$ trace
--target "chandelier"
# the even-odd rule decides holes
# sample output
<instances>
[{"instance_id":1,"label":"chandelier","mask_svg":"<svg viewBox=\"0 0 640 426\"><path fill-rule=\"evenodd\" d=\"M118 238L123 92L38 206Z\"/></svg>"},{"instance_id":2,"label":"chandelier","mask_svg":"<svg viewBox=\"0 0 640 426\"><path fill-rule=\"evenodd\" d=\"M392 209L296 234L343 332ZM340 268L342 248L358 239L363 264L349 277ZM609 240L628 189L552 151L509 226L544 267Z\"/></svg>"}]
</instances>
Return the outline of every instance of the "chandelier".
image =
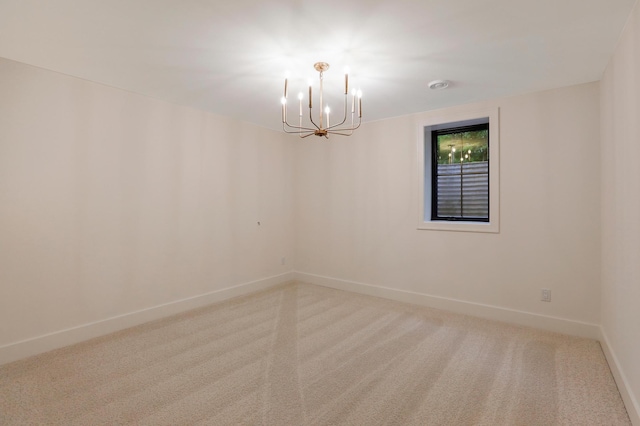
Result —
<instances>
[{"instance_id":1,"label":"chandelier","mask_svg":"<svg viewBox=\"0 0 640 426\"><path fill-rule=\"evenodd\" d=\"M360 127L362 116L362 103L361 101L362 91L353 89L351 94L350 123L347 123L348 114L349 92L348 71L345 72L344 87L344 114L341 120L332 125L330 123L330 107L324 105L323 92L323 72L329 70L329 64L324 62L319 62L314 64L315 70L319 72L319 107L318 122L314 121L313 112L312 85L310 80L308 89L309 95L309 100L308 104L309 112L309 119L303 123L303 108L302 103L304 96L301 91L298 95L299 106L298 121L298 125L289 124L288 117L287 101L288 97L288 79L285 77L284 91L284 95L281 100L282 106L282 115L283 131L287 133L298 133L301 139L313 135L327 138L331 134L349 136L353 134L353 131ZM357 114L357 124L355 119Z\"/></svg>"}]
</instances>

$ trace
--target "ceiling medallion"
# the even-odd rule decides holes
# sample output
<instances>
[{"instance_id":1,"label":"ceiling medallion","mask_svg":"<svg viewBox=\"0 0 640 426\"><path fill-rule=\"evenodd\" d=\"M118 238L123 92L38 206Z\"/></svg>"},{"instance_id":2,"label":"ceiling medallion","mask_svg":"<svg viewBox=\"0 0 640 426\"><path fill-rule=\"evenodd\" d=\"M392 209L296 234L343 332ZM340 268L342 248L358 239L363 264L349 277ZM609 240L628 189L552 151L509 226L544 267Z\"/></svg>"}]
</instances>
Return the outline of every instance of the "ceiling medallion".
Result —
<instances>
[{"instance_id":1,"label":"ceiling medallion","mask_svg":"<svg viewBox=\"0 0 640 426\"><path fill-rule=\"evenodd\" d=\"M349 136L353 134L353 131L360 127L362 116L362 91L353 89L351 93L350 124L346 124L348 116L349 92L348 71L345 71L344 88L344 117L334 125L330 125L330 107L323 105L323 73L329 69L329 64L325 62L319 62L314 64L314 68L319 72L319 107L318 122L314 121L313 114L312 85L309 81L309 101L308 105L309 111L309 120L303 123L303 110L302 103L304 96L302 92L298 93L299 106L298 121L298 125L293 125L289 123L288 118L287 103L288 95L288 79L285 77L284 94L281 100L282 106L282 120L284 133L297 133L302 139L312 135L328 138L328 135L338 135ZM357 125L355 120L357 114Z\"/></svg>"}]
</instances>

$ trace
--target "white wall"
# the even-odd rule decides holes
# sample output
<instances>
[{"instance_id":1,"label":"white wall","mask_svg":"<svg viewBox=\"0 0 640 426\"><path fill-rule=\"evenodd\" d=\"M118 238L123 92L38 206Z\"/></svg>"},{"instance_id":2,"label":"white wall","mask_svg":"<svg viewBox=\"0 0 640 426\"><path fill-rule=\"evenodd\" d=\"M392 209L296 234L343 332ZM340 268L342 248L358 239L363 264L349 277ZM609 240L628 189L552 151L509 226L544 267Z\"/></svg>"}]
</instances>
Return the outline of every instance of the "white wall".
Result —
<instances>
[{"instance_id":1,"label":"white wall","mask_svg":"<svg viewBox=\"0 0 640 426\"><path fill-rule=\"evenodd\" d=\"M10 349L18 342L87 325L234 286L279 276L290 270L293 260L292 175L292 141L275 132L0 58L0 349ZM9 353L1 362L29 353ZM70 342L60 339L39 349ZM290 261L281 266L282 255Z\"/></svg>"},{"instance_id":2,"label":"white wall","mask_svg":"<svg viewBox=\"0 0 640 426\"><path fill-rule=\"evenodd\" d=\"M602 139L601 151L602 157L602 326L611 353L610 363L619 374L618 381L628 409L636 423L640 425L640 220L640 8L637 4L628 22L615 53L609 64L601 81ZM626 386L619 382L624 381Z\"/></svg>"},{"instance_id":3,"label":"white wall","mask_svg":"<svg viewBox=\"0 0 640 426\"><path fill-rule=\"evenodd\" d=\"M373 286L402 291L409 300L425 295L503 308L504 320L516 311L536 314L540 324L550 317L558 317L596 329L600 321L600 222L599 95L597 82L451 109L456 114L463 109L500 107L501 163L500 181L501 219L499 234L417 230L419 200L417 193L416 124L432 114L443 115L439 111L369 123L348 140L316 140L297 144L295 161L296 253L296 269L303 279L355 289ZM540 302L540 291L543 287L552 289L552 303ZM363 290L373 294L392 295L393 291L380 292Z\"/></svg>"}]
</instances>

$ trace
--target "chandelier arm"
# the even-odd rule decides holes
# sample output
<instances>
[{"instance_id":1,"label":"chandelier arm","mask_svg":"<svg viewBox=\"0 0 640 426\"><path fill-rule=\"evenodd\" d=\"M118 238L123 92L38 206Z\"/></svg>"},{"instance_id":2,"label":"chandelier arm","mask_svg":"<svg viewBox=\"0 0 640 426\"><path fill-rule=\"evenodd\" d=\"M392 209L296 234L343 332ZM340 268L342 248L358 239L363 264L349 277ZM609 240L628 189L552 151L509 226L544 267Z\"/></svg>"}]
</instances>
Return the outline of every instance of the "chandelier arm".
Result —
<instances>
[{"instance_id":1,"label":"chandelier arm","mask_svg":"<svg viewBox=\"0 0 640 426\"><path fill-rule=\"evenodd\" d=\"M337 128L333 130L336 130L340 131L349 130L355 130L360 127L361 121L361 119L360 119L357 125L352 125L351 127Z\"/></svg>"},{"instance_id":2,"label":"chandelier arm","mask_svg":"<svg viewBox=\"0 0 640 426\"><path fill-rule=\"evenodd\" d=\"M305 131L297 130L293 130L295 131L288 130L285 128L283 128L283 132L290 134L297 134L308 133L307 137L308 136L314 134L314 131L312 130L303 130Z\"/></svg>"},{"instance_id":3,"label":"chandelier arm","mask_svg":"<svg viewBox=\"0 0 640 426\"><path fill-rule=\"evenodd\" d=\"M285 131L285 133L294 134L296 134L302 139L315 134L314 132L290 132Z\"/></svg>"},{"instance_id":4,"label":"chandelier arm","mask_svg":"<svg viewBox=\"0 0 640 426\"><path fill-rule=\"evenodd\" d=\"M283 129L285 128L285 124L288 128L295 129L299 131L311 131L311 132L315 131L315 129L301 126L295 126L288 123L288 116L287 112L286 105L284 105L283 112ZM289 133L295 133L293 132L286 132Z\"/></svg>"},{"instance_id":5,"label":"chandelier arm","mask_svg":"<svg viewBox=\"0 0 640 426\"><path fill-rule=\"evenodd\" d=\"M335 135L347 136L351 136L353 133L353 131L349 132L350 133L345 133L334 131L329 131L328 134ZM326 135L325 137L327 137Z\"/></svg>"},{"instance_id":6,"label":"chandelier arm","mask_svg":"<svg viewBox=\"0 0 640 426\"><path fill-rule=\"evenodd\" d=\"M344 111L344 115L343 120L339 123L329 127L327 127L327 131L329 129L332 129L341 126L346 122L347 116L348 99L347 98L348 94L345 94ZM336 129L339 130L341 129Z\"/></svg>"},{"instance_id":7,"label":"chandelier arm","mask_svg":"<svg viewBox=\"0 0 640 426\"><path fill-rule=\"evenodd\" d=\"M313 119L312 114L312 108L309 108L309 117L311 124L313 124L314 125L316 129L321 130L321 127L316 124Z\"/></svg>"},{"instance_id":8,"label":"chandelier arm","mask_svg":"<svg viewBox=\"0 0 640 426\"><path fill-rule=\"evenodd\" d=\"M359 126L352 129L340 129L337 131L329 131L326 133L331 134L346 136L350 136L352 135L354 130L356 130ZM343 131L347 131L350 133L343 133Z\"/></svg>"},{"instance_id":9,"label":"chandelier arm","mask_svg":"<svg viewBox=\"0 0 640 426\"><path fill-rule=\"evenodd\" d=\"M361 123L361 117L357 125L349 128L339 128L332 130L327 130L328 133L349 136L356 130L360 127ZM350 132L349 134L339 133L342 132L346 132Z\"/></svg>"},{"instance_id":10,"label":"chandelier arm","mask_svg":"<svg viewBox=\"0 0 640 426\"><path fill-rule=\"evenodd\" d=\"M317 129L301 126L296 126L292 125L285 121L283 124L283 128L284 130L286 124L286 128L293 129L297 131L310 131L312 132L316 130Z\"/></svg>"},{"instance_id":11,"label":"chandelier arm","mask_svg":"<svg viewBox=\"0 0 640 426\"><path fill-rule=\"evenodd\" d=\"M289 128L291 129L295 129L299 131L301 130L306 131L310 131L312 132L316 130L313 128L306 127L299 125L300 126L294 125L290 125L292 124L288 123L288 118L285 114L285 119L283 122L283 129L285 125Z\"/></svg>"}]
</instances>

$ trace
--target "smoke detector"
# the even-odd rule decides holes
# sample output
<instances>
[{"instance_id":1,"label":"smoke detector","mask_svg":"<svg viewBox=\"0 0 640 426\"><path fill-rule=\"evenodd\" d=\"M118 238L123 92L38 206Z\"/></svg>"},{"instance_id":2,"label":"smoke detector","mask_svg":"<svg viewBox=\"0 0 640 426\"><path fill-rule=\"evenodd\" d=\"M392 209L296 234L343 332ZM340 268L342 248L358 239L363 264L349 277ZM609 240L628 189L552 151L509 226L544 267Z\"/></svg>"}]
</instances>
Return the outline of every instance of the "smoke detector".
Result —
<instances>
[{"instance_id":1,"label":"smoke detector","mask_svg":"<svg viewBox=\"0 0 640 426\"><path fill-rule=\"evenodd\" d=\"M445 89L449 86L450 82L447 80L435 80L428 83L428 85L429 89L434 90L440 90Z\"/></svg>"}]
</instances>

